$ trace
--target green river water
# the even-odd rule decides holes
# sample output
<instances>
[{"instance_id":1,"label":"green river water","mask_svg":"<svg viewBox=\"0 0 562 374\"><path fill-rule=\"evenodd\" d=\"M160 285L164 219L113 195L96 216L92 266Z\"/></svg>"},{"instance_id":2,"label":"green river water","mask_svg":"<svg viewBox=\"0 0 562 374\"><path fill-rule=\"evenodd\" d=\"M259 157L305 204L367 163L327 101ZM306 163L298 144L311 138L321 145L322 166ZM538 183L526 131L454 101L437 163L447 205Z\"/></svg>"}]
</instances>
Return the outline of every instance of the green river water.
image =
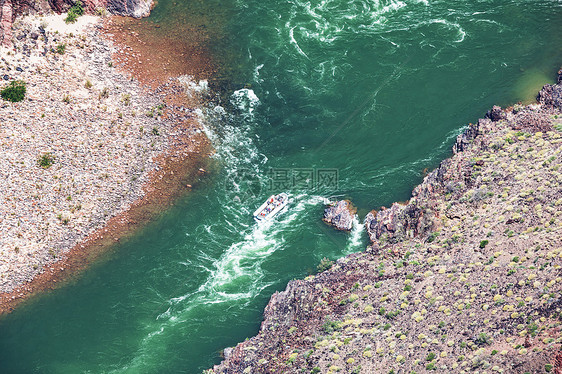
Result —
<instances>
[{"instance_id":1,"label":"green river water","mask_svg":"<svg viewBox=\"0 0 562 374\"><path fill-rule=\"evenodd\" d=\"M73 282L28 302L13 313L0 319L0 373L198 373L220 361L220 350L257 334L264 306L273 292L284 289L289 280L311 274L323 257L336 258L365 248L367 240L358 221L351 234L336 232L319 221L326 198L336 196L351 198L359 209L360 219L371 209L408 199L411 189L420 182L425 168L433 168L450 154L450 146L466 124L479 118L492 106L532 100L542 85L551 82L562 59L562 1L549 0L426 0L160 0L152 15L143 22L157 22L176 31L186 24L207 30L209 38L206 45L221 68L209 85L221 97L199 113L216 150L217 171L200 182L194 190L155 221L122 244ZM288 191L293 200L287 212L268 225L256 226L250 214L270 193Z\"/></svg>"}]
</instances>

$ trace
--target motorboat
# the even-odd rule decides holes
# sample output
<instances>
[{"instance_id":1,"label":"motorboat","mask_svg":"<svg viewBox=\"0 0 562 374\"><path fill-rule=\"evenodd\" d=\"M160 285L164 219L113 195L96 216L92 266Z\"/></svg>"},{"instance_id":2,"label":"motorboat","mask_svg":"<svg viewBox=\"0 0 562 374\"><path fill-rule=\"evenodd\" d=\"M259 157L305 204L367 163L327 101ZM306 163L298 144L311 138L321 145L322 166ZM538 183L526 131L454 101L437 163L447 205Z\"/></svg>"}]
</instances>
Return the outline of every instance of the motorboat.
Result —
<instances>
[{"instance_id":1,"label":"motorboat","mask_svg":"<svg viewBox=\"0 0 562 374\"><path fill-rule=\"evenodd\" d=\"M258 208L257 208L253 214L254 219L259 222L271 220L273 218L278 214L287 206L289 202L289 196L285 193L281 193L276 195L272 195Z\"/></svg>"}]
</instances>

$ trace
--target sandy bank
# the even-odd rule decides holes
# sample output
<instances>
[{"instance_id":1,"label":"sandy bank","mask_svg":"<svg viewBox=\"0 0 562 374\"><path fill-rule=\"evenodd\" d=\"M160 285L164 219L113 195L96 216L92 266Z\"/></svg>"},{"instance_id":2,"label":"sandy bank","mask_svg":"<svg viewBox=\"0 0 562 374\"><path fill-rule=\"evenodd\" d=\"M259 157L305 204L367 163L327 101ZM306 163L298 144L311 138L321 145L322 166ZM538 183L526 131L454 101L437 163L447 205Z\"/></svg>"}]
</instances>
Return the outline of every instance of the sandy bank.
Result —
<instances>
[{"instance_id":1,"label":"sandy bank","mask_svg":"<svg viewBox=\"0 0 562 374\"><path fill-rule=\"evenodd\" d=\"M113 66L112 54L120 52L112 43L102 37L97 17L81 17L78 24L69 26L61 22L63 16L19 18L14 26L14 49L2 51L0 61L0 87L12 80L21 79L27 83L27 98L21 103L0 102L0 268L0 312L9 311L28 294L48 288L84 266L109 246L141 223L146 222L200 177L199 168L203 167L210 147L190 109L182 105L189 94L184 84L174 77L151 89L143 88L136 79L127 76ZM39 161L47 155L53 162L49 167L41 167Z\"/></svg>"}]
</instances>

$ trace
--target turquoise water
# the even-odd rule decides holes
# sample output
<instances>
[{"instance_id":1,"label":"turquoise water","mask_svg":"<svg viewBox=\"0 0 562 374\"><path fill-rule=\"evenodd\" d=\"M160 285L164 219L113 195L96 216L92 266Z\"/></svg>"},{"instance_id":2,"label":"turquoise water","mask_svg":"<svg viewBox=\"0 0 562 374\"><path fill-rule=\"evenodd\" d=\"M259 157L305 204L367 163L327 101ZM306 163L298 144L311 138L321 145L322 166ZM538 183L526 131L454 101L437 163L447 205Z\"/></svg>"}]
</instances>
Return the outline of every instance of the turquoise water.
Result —
<instances>
[{"instance_id":1,"label":"turquoise water","mask_svg":"<svg viewBox=\"0 0 562 374\"><path fill-rule=\"evenodd\" d=\"M0 321L0 373L198 373L220 361L220 350L257 333L263 309L272 293L283 288L289 280L312 273L322 257L336 258L364 248L367 242L359 224L350 235L333 231L320 222L324 201L331 196L351 197L363 216L368 210L408 198L412 187L422 179L424 168L433 168L448 155L454 138L468 122L477 120L493 103L503 105L532 99L538 88L551 80L562 59L562 4L558 1L382 1L336 0L307 1L184 1L160 0L148 22L157 22L176 30L182 23L197 27L209 34L206 47L222 67L210 84L213 103L200 114L216 150L217 172L203 180L190 195L82 275L78 280L32 301ZM294 198L289 211L267 226L255 226L249 215L272 192L284 188ZM338 175L337 187L327 180L317 184L318 172ZM295 184L282 174L300 169Z\"/></svg>"}]
</instances>

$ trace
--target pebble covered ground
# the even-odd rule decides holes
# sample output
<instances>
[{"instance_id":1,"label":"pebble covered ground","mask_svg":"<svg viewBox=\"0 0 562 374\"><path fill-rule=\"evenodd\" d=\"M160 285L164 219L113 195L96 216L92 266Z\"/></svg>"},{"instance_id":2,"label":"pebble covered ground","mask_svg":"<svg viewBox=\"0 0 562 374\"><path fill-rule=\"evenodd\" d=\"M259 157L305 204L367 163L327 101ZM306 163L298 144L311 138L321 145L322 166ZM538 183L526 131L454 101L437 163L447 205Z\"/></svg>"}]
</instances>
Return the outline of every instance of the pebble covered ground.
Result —
<instances>
[{"instance_id":1,"label":"pebble covered ground","mask_svg":"<svg viewBox=\"0 0 562 374\"><path fill-rule=\"evenodd\" d=\"M67 251L118 214L125 211L146 192L143 188L149 180L151 173L159 170L158 157L172 151L174 140L181 132L200 133L199 129L177 130L177 122L191 116L189 109L174 106L176 115L170 114L165 102L171 86L180 86L179 81L148 92L138 82L115 69L111 56L118 50L100 34L99 17L82 16L76 24L64 24L62 15L30 16L18 19L14 25L14 47L0 52L0 90L13 80L24 80L28 86L25 101L16 103L0 100L0 295L28 282L63 256ZM195 141L182 139L182 156L196 146Z\"/></svg>"}]
</instances>

